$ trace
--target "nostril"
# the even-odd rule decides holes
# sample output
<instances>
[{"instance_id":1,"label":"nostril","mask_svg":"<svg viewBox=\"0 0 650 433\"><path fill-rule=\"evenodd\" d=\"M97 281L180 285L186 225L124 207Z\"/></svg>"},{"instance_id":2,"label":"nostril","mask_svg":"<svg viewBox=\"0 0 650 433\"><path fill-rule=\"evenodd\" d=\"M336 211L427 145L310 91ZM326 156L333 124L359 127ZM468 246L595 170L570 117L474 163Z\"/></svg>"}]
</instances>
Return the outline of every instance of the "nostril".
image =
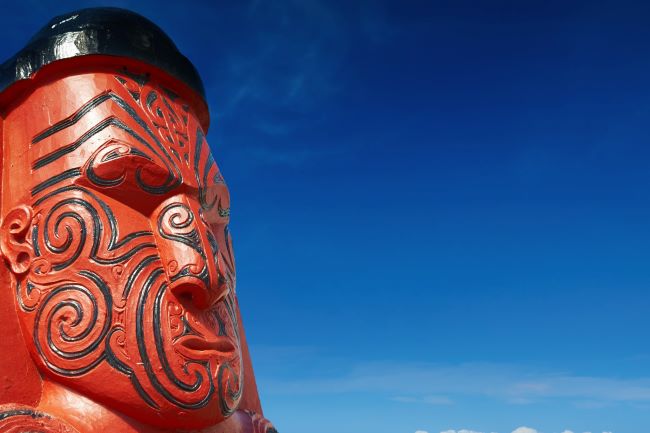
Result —
<instances>
[{"instance_id":1,"label":"nostril","mask_svg":"<svg viewBox=\"0 0 650 433\"><path fill-rule=\"evenodd\" d=\"M184 292L180 292L177 296L178 299L183 303L188 304L192 304L193 302L193 296L191 292L186 291Z\"/></svg>"},{"instance_id":2,"label":"nostril","mask_svg":"<svg viewBox=\"0 0 650 433\"><path fill-rule=\"evenodd\" d=\"M182 282L182 281L172 285L171 290L175 297L185 306L192 306L199 309L205 309L209 307L210 303L207 291L197 284L190 282Z\"/></svg>"}]
</instances>

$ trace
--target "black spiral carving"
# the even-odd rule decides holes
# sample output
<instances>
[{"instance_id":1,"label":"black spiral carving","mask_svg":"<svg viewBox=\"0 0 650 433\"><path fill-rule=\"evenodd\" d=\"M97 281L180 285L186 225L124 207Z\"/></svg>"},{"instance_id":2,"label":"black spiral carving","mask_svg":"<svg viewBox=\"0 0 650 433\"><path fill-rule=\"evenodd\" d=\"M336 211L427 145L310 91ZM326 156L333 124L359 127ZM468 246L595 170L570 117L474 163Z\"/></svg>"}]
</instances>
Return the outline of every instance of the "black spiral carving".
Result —
<instances>
[{"instance_id":1,"label":"black spiral carving","mask_svg":"<svg viewBox=\"0 0 650 433\"><path fill-rule=\"evenodd\" d=\"M102 344L110 328L112 320L112 298L110 288L98 275L88 271L82 271L78 274L92 284L64 284L49 291L40 302L34 320L33 337L36 349L43 362L52 370L64 376L77 376L92 370L104 359L104 348Z\"/></svg>"},{"instance_id":2,"label":"black spiral carving","mask_svg":"<svg viewBox=\"0 0 650 433\"><path fill-rule=\"evenodd\" d=\"M183 203L173 203L164 207L160 212L157 223L159 233L163 238L181 243L195 250L205 259L205 253L202 247L198 231L194 225L195 221L195 216L191 209Z\"/></svg>"},{"instance_id":3,"label":"black spiral carving","mask_svg":"<svg viewBox=\"0 0 650 433\"><path fill-rule=\"evenodd\" d=\"M64 269L77 261L88 243L86 238L90 237L90 245L88 255L92 260L100 264L113 265L124 262L144 249L155 249L156 245L153 240L151 231L138 231L130 233L118 240L118 226L117 221L109 206L94 193L86 188L72 185L57 189L38 199L33 205L38 206L44 205L48 201L57 201L47 212L44 223L43 244L45 248L55 256L62 256L62 260L52 263L52 268L56 271ZM81 193L83 197L69 197L69 193ZM102 242L105 237L109 241L102 250ZM143 239L141 243L131 244L138 239ZM39 242L34 244L38 248Z\"/></svg>"}]
</instances>

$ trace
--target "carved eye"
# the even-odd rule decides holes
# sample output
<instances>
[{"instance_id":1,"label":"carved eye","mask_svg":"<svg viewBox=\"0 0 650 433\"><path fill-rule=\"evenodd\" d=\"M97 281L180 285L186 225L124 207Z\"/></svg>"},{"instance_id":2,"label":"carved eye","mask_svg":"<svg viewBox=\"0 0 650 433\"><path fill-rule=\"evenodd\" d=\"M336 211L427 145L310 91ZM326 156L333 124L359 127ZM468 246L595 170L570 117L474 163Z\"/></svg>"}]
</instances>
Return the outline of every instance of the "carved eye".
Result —
<instances>
[{"instance_id":1,"label":"carved eye","mask_svg":"<svg viewBox=\"0 0 650 433\"><path fill-rule=\"evenodd\" d=\"M224 183L211 185L207 188L201 190L200 195L201 204L205 214L206 221L210 224L227 224L229 220L230 210L230 201L228 188Z\"/></svg>"},{"instance_id":2,"label":"carved eye","mask_svg":"<svg viewBox=\"0 0 650 433\"><path fill-rule=\"evenodd\" d=\"M180 181L174 172L154 153L140 148L120 140L112 139L103 144L88 160L83 168L83 175L79 180L79 182L100 190L105 194L132 205L138 209L149 208L156 205L161 197L180 185ZM142 193L146 193L159 197L149 199Z\"/></svg>"},{"instance_id":3,"label":"carved eye","mask_svg":"<svg viewBox=\"0 0 650 433\"><path fill-rule=\"evenodd\" d=\"M112 140L104 145L93 154L84 167L85 174L91 182L97 186L104 187L110 187L119 185L136 172L145 170L148 178L154 178L167 175L166 170L158 166L154 163L152 158L140 150L120 141Z\"/></svg>"}]
</instances>

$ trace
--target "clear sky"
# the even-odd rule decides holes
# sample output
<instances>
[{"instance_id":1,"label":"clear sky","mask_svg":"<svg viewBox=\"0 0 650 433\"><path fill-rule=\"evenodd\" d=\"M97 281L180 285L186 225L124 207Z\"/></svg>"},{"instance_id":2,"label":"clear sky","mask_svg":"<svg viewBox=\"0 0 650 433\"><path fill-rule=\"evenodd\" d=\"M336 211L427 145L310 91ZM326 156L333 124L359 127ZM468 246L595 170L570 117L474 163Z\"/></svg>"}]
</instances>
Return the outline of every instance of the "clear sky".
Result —
<instances>
[{"instance_id":1,"label":"clear sky","mask_svg":"<svg viewBox=\"0 0 650 433\"><path fill-rule=\"evenodd\" d=\"M3 3L0 54L6 59L53 15L86 6L109 5L131 8L159 24L198 68L205 82L214 121L208 137L232 193L232 224L238 269L238 290L265 412L282 433L437 433L451 430L508 433L523 425L544 433L648 433L650 422L650 3L617 1L483 1L277 0L180 2L150 1L87 2L22 0Z\"/></svg>"}]
</instances>

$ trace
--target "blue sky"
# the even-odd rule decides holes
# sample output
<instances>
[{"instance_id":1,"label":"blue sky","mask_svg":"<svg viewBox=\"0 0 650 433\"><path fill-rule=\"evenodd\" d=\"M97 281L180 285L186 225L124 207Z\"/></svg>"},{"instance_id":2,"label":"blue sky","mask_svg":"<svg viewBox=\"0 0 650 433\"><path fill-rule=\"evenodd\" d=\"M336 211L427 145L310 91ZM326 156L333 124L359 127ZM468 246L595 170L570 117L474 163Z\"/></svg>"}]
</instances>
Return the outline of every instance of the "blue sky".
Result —
<instances>
[{"instance_id":1,"label":"blue sky","mask_svg":"<svg viewBox=\"0 0 650 433\"><path fill-rule=\"evenodd\" d=\"M4 4L1 56L11 56L50 16L85 6L112 5L131 8L158 23L197 66L205 82L213 117L209 139L231 190L239 294L265 412L282 433L437 433L464 429L486 433L537 432L646 433L650 427L650 267L650 5L644 2L606 1L328 1L324 0L187 2L139 1L94 2L26 0Z\"/></svg>"}]
</instances>

